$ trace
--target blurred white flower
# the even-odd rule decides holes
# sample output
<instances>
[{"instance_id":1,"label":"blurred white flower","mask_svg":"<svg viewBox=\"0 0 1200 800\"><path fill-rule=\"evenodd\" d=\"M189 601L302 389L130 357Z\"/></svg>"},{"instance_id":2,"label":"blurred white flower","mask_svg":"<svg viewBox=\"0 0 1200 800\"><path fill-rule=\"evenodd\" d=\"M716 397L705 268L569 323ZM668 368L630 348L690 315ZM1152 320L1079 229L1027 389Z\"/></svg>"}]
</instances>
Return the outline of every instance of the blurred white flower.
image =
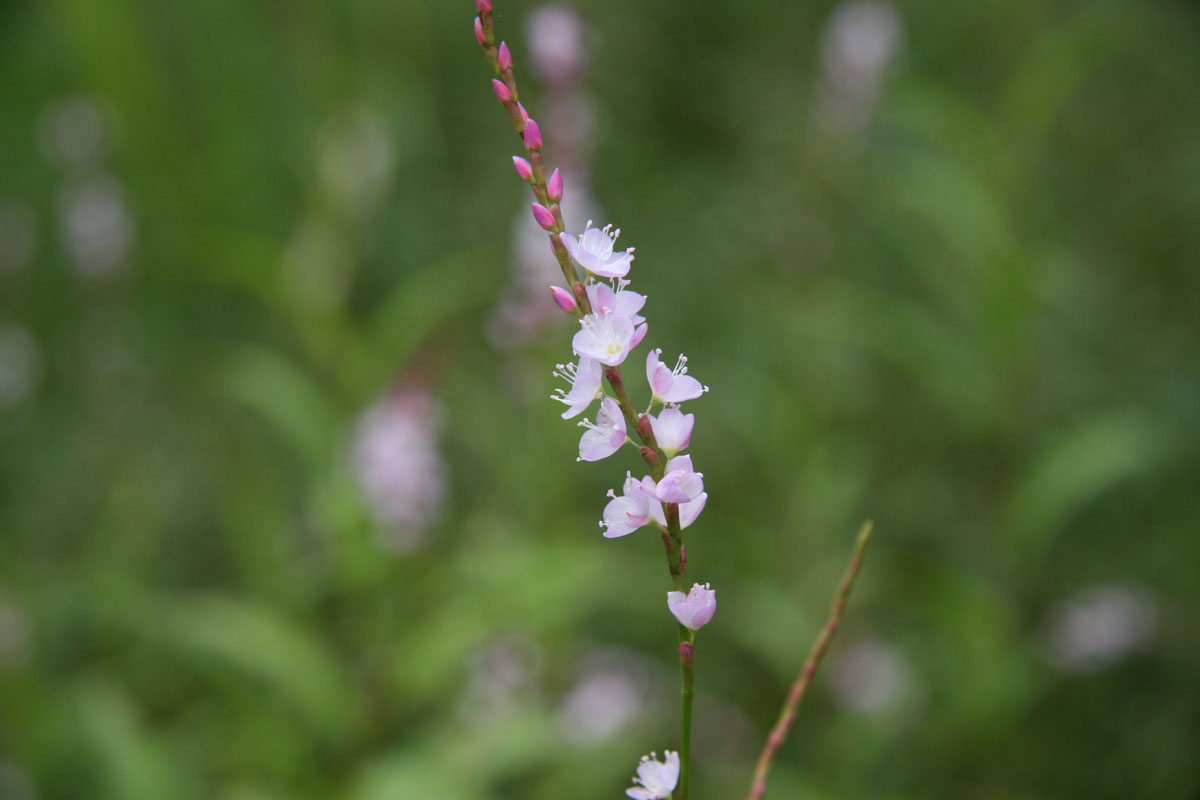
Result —
<instances>
[{"instance_id":1,"label":"blurred white flower","mask_svg":"<svg viewBox=\"0 0 1200 800\"><path fill-rule=\"evenodd\" d=\"M17 405L29 395L35 385L41 370L41 358L36 343L30 334L22 327L14 323L0 325L0 410Z\"/></svg>"},{"instance_id":2,"label":"blurred white flower","mask_svg":"<svg viewBox=\"0 0 1200 800\"><path fill-rule=\"evenodd\" d=\"M536 641L524 634L514 634L502 637L488 644L473 657L468 673L463 701L463 710L477 721L481 715L494 718L507 716L522 701L520 697L536 688L541 668L542 651Z\"/></svg>"},{"instance_id":3,"label":"blurred white flower","mask_svg":"<svg viewBox=\"0 0 1200 800\"><path fill-rule=\"evenodd\" d=\"M818 119L832 129L848 133L858 133L867 126L876 103L880 87L901 43L903 31L899 15L894 5L886 0L851 0L835 7L823 34L817 104L815 110Z\"/></svg>"},{"instance_id":4,"label":"blurred white flower","mask_svg":"<svg viewBox=\"0 0 1200 800\"><path fill-rule=\"evenodd\" d=\"M1149 594L1142 588L1110 584L1088 589L1061 603L1052 611L1043 639L1043 652L1050 663L1064 672L1081 673L1094 672L1109 666L1148 644L1155 632L1158 620L1157 608Z\"/></svg>"},{"instance_id":5,"label":"blurred white flower","mask_svg":"<svg viewBox=\"0 0 1200 800\"><path fill-rule=\"evenodd\" d=\"M588 30L576 10L560 5L545 5L534 11L529 18L526 38L529 43L531 60L538 76L544 83L561 84L574 80L583 68L587 58L585 37Z\"/></svg>"},{"instance_id":6,"label":"blurred white flower","mask_svg":"<svg viewBox=\"0 0 1200 800\"><path fill-rule=\"evenodd\" d=\"M61 194L59 208L61 229L65 245L80 273L89 276L100 276L112 273L124 264L134 241L135 225L127 209L123 188L114 176L103 173L90 178L70 183Z\"/></svg>"},{"instance_id":7,"label":"blurred white flower","mask_svg":"<svg viewBox=\"0 0 1200 800\"><path fill-rule=\"evenodd\" d=\"M37 136L39 145L47 159L62 169L77 170L96 164L107 155L111 143L112 133L108 120L113 114L113 108L103 100L83 95L60 98L46 107L39 116L37 126Z\"/></svg>"},{"instance_id":8,"label":"blurred white flower","mask_svg":"<svg viewBox=\"0 0 1200 800\"><path fill-rule=\"evenodd\" d=\"M558 716L559 725L565 738L574 743L598 742L615 734L641 716L648 705L648 675L644 665L633 655L617 650L604 649L588 654L581 665L579 679L563 700Z\"/></svg>"},{"instance_id":9,"label":"blurred white flower","mask_svg":"<svg viewBox=\"0 0 1200 800\"><path fill-rule=\"evenodd\" d=\"M36 251L37 243L37 232L35 216L32 210L27 204L17 201L11 201L0 204L0 274L16 272L26 267L32 259Z\"/></svg>"},{"instance_id":10,"label":"blurred white flower","mask_svg":"<svg viewBox=\"0 0 1200 800\"><path fill-rule=\"evenodd\" d=\"M911 692L913 685L912 671L906 658L895 648L880 639L873 638L858 642L842 650L831 665L832 687L836 699L847 708L866 715L874 715L884 713L897 707Z\"/></svg>"},{"instance_id":11,"label":"blurred white flower","mask_svg":"<svg viewBox=\"0 0 1200 800\"><path fill-rule=\"evenodd\" d=\"M446 467L438 446L440 427L440 412L431 396L422 388L409 386L383 399L363 413L357 425L353 451L355 469L358 479L387 544L395 550L404 551L419 545L426 529L440 518L446 495Z\"/></svg>"}]
</instances>

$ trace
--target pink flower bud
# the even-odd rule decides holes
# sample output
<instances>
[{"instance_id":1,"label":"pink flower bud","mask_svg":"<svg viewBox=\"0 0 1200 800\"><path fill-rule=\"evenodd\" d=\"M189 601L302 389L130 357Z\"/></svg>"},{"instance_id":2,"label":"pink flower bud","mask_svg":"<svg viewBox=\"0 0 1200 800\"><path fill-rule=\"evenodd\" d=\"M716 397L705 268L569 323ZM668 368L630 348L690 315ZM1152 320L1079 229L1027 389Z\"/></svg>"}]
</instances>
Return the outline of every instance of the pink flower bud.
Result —
<instances>
[{"instance_id":1,"label":"pink flower bud","mask_svg":"<svg viewBox=\"0 0 1200 800\"><path fill-rule=\"evenodd\" d=\"M524 126L523 137L526 148L532 151L541 150L543 145L542 138L539 127L535 120L529 119Z\"/></svg>"},{"instance_id":2,"label":"pink flower bud","mask_svg":"<svg viewBox=\"0 0 1200 800\"><path fill-rule=\"evenodd\" d=\"M486 46L486 40L481 19L477 16L474 20L474 27L476 38L481 46Z\"/></svg>"},{"instance_id":3,"label":"pink flower bud","mask_svg":"<svg viewBox=\"0 0 1200 800\"><path fill-rule=\"evenodd\" d=\"M506 42L501 42L498 51L498 66L501 71L511 70L513 67L513 61L510 50Z\"/></svg>"},{"instance_id":4,"label":"pink flower bud","mask_svg":"<svg viewBox=\"0 0 1200 800\"><path fill-rule=\"evenodd\" d=\"M497 99L504 104L512 101L512 95L510 89L503 82L498 79L493 79L493 86Z\"/></svg>"},{"instance_id":5,"label":"pink flower bud","mask_svg":"<svg viewBox=\"0 0 1200 800\"><path fill-rule=\"evenodd\" d=\"M556 167L548 180L547 189L548 197L553 202L557 202L561 201L563 194L563 179L560 172Z\"/></svg>"},{"instance_id":6,"label":"pink flower bud","mask_svg":"<svg viewBox=\"0 0 1200 800\"><path fill-rule=\"evenodd\" d=\"M513 161L514 167L519 176L523 181L528 182L532 179L532 167L529 161L519 156L513 156Z\"/></svg>"},{"instance_id":7,"label":"pink flower bud","mask_svg":"<svg viewBox=\"0 0 1200 800\"><path fill-rule=\"evenodd\" d=\"M561 287L551 285L550 290L551 294L554 301L564 312L573 313L578 310L578 306L573 296L567 291Z\"/></svg>"},{"instance_id":8,"label":"pink flower bud","mask_svg":"<svg viewBox=\"0 0 1200 800\"><path fill-rule=\"evenodd\" d=\"M551 232L556 226L556 222L553 215L549 209L537 202L531 204L534 217L538 224L544 229Z\"/></svg>"},{"instance_id":9,"label":"pink flower bud","mask_svg":"<svg viewBox=\"0 0 1200 800\"><path fill-rule=\"evenodd\" d=\"M518 109L523 125L529 122L530 118L528 113L522 104L518 101Z\"/></svg>"},{"instance_id":10,"label":"pink flower bud","mask_svg":"<svg viewBox=\"0 0 1200 800\"><path fill-rule=\"evenodd\" d=\"M492 0L476 0L476 5L477 13L482 14L486 13L490 14L493 10Z\"/></svg>"}]
</instances>

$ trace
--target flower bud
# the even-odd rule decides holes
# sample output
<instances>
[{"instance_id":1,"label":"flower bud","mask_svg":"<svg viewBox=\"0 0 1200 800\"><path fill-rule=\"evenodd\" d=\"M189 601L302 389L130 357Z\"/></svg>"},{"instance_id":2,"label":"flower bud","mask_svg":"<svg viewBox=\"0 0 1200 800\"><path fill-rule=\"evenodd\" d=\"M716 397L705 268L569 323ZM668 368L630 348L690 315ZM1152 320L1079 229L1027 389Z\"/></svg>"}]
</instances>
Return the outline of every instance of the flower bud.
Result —
<instances>
[{"instance_id":1,"label":"flower bud","mask_svg":"<svg viewBox=\"0 0 1200 800\"><path fill-rule=\"evenodd\" d=\"M516 172L523 181L528 182L532 180L532 167L529 161L519 156L513 156L513 162Z\"/></svg>"},{"instance_id":2,"label":"flower bud","mask_svg":"<svg viewBox=\"0 0 1200 800\"><path fill-rule=\"evenodd\" d=\"M542 149L543 143L539 127L535 120L531 118L524 124L523 137L524 143L527 149L533 151L537 151Z\"/></svg>"},{"instance_id":3,"label":"flower bud","mask_svg":"<svg viewBox=\"0 0 1200 800\"><path fill-rule=\"evenodd\" d=\"M501 72L513 69L513 61L510 50L506 42L501 42L498 51L498 65Z\"/></svg>"},{"instance_id":4,"label":"flower bud","mask_svg":"<svg viewBox=\"0 0 1200 800\"><path fill-rule=\"evenodd\" d=\"M522 104L518 101L517 105L521 120L523 125L527 124L530 120L530 116Z\"/></svg>"},{"instance_id":5,"label":"flower bud","mask_svg":"<svg viewBox=\"0 0 1200 800\"><path fill-rule=\"evenodd\" d=\"M556 226L555 218L549 209L539 203L533 202L531 206L535 219L542 228L548 231L552 231Z\"/></svg>"},{"instance_id":6,"label":"flower bud","mask_svg":"<svg viewBox=\"0 0 1200 800\"><path fill-rule=\"evenodd\" d=\"M481 19L479 17L475 17L474 22L474 27L476 38L481 46L486 46L486 39Z\"/></svg>"},{"instance_id":7,"label":"flower bud","mask_svg":"<svg viewBox=\"0 0 1200 800\"><path fill-rule=\"evenodd\" d=\"M574 313L578 310L578 306L573 296L566 290L558 286L551 285L550 290L554 302L565 312L570 313Z\"/></svg>"},{"instance_id":8,"label":"flower bud","mask_svg":"<svg viewBox=\"0 0 1200 800\"><path fill-rule=\"evenodd\" d=\"M556 203L562 200L563 192L563 179L559 169L555 168L547 183L547 192L549 200Z\"/></svg>"},{"instance_id":9,"label":"flower bud","mask_svg":"<svg viewBox=\"0 0 1200 800\"><path fill-rule=\"evenodd\" d=\"M498 79L493 79L493 87L497 98L503 105L512 101L512 94L507 85Z\"/></svg>"},{"instance_id":10,"label":"flower bud","mask_svg":"<svg viewBox=\"0 0 1200 800\"><path fill-rule=\"evenodd\" d=\"M677 591L668 592L668 608L680 624L692 631L697 631L711 620L716 610L715 590L711 589L709 584L702 585L695 584L687 595Z\"/></svg>"},{"instance_id":11,"label":"flower bud","mask_svg":"<svg viewBox=\"0 0 1200 800\"><path fill-rule=\"evenodd\" d=\"M482 14L486 13L490 14L493 10L492 0L476 0L476 5L477 13Z\"/></svg>"}]
</instances>

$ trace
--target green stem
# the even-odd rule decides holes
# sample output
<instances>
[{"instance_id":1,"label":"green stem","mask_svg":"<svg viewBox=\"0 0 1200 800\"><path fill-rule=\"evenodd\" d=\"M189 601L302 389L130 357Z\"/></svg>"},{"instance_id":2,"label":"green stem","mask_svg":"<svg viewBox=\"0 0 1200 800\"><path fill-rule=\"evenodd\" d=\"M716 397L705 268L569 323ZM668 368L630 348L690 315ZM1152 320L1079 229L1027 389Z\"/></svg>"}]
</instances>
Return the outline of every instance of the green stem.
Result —
<instances>
[{"instance_id":1,"label":"green stem","mask_svg":"<svg viewBox=\"0 0 1200 800\"><path fill-rule=\"evenodd\" d=\"M767 789L767 779L774 757L785 739L796 716L798 707L840 625L851 589L861 566L872 531L872 523L868 520L863 525L858 535L851 560L847 567L835 598L829 618L813 644L805 663L791 688L782 708L776 724L769 734L756 766L747 800L761 800Z\"/></svg>"},{"instance_id":2,"label":"green stem","mask_svg":"<svg viewBox=\"0 0 1200 800\"><path fill-rule=\"evenodd\" d=\"M690 785L690 764L692 712L694 691L694 646L691 640L691 632L680 625L680 644L679 648L682 691L682 733L680 753L681 770L676 792L679 800L688 800Z\"/></svg>"}]
</instances>

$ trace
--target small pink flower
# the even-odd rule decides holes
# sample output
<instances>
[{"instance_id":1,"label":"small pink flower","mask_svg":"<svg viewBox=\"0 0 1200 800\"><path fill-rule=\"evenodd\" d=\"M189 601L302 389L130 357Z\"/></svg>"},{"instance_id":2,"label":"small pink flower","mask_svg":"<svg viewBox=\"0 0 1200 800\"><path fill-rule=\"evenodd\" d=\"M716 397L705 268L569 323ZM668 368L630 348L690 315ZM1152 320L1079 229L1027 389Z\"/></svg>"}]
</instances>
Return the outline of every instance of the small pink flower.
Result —
<instances>
[{"instance_id":1,"label":"small pink flower","mask_svg":"<svg viewBox=\"0 0 1200 800\"><path fill-rule=\"evenodd\" d=\"M550 290L551 294L554 301L564 312L573 313L578 310L577 302L571 293L561 287L551 285Z\"/></svg>"},{"instance_id":2,"label":"small pink flower","mask_svg":"<svg viewBox=\"0 0 1200 800\"><path fill-rule=\"evenodd\" d=\"M596 283L588 285L586 290L589 301L595 313L627 316L636 326L644 322L645 318L637 314L645 304L646 298L641 294L624 289L625 282L619 281L616 291L606 283Z\"/></svg>"},{"instance_id":3,"label":"small pink flower","mask_svg":"<svg viewBox=\"0 0 1200 800\"><path fill-rule=\"evenodd\" d=\"M679 520L681 529L686 529L696 520L706 505L707 499L707 493L702 493L690 501L678 504ZM667 527L667 521L661 503L651 503L650 508L651 515L660 526Z\"/></svg>"},{"instance_id":4,"label":"small pink flower","mask_svg":"<svg viewBox=\"0 0 1200 800\"><path fill-rule=\"evenodd\" d=\"M548 197L551 202L559 202L563 199L564 183L560 170L556 168L553 171L547 182L547 191Z\"/></svg>"},{"instance_id":5,"label":"small pink flower","mask_svg":"<svg viewBox=\"0 0 1200 800\"><path fill-rule=\"evenodd\" d=\"M501 71L511 70L513 66L513 59L509 48L506 42L501 42L498 51L498 66Z\"/></svg>"},{"instance_id":6,"label":"small pink flower","mask_svg":"<svg viewBox=\"0 0 1200 800\"><path fill-rule=\"evenodd\" d=\"M621 233L619 229L614 230L611 224L601 229L591 228L590 220L585 227L585 232L577 237L564 233L559 235L561 240L573 259L589 272L602 277L615 278L623 278L628 272L633 258L634 248L629 248L623 253L613 255L614 243Z\"/></svg>"},{"instance_id":7,"label":"small pink flower","mask_svg":"<svg viewBox=\"0 0 1200 800\"><path fill-rule=\"evenodd\" d=\"M602 385L602 368L598 362L589 358L581 357L578 364L558 364L554 375L564 379L571 385L569 393L560 388L551 398L567 405L568 409L561 416L565 419L573 418L588 408L594 400L603 396Z\"/></svg>"},{"instance_id":8,"label":"small pink flower","mask_svg":"<svg viewBox=\"0 0 1200 800\"><path fill-rule=\"evenodd\" d=\"M531 206L534 218L541 227L548 231L553 231L557 224L552 212L540 203L534 202Z\"/></svg>"},{"instance_id":9,"label":"small pink flower","mask_svg":"<svg viewBox=\"0 0 1200 800\"><path fill-rule=\"evenodd\" d=\"M682 592L674 591L667 593L669 610L679 623L690 630L697 631L711 620L716 610L716 602L715 591L711 589L709 584L702 585L696 583L685 596Z\"/></svg>"},{"instance_id":10,"label":"small pink flower","mask_svg":"<svg viewBox=\"0 0 1200 800\"><path fill-rule=\"evenodd\" d=\"M687 356L680 355L674 370L668 368L658 359L662 349L657 349L648 353L646 365L647 380L652 390L652 403L666 403L677 404L690 399L695 399L709 389L687 374Z\"/></svg>"},{"instance_id":11,"label":"small pink flower","mask_svg":"<svg viewBox=\"0 0 1200 800\"><path fill-rule=\"evenodd\" d=\"M687 448L690 442L694 424L694 414L683 414L678 408L667 407L656 417L650 417L650 423L656 440L659 446L668 457L672 457L678 452Z\"/></svg>"},{"instance_id":12,"label":"small pink flower","mask_svg":"<svg viewBox=\"0 0 1200 800\"><path fill-rule=\"evenodd\" d=\"M686 503L694 500L704 491L703 474L694 472L690 455L676 456L668 461L665 476L656 484L655 495L662 503Z\"/></svg>"},{"instance_id":13,"label":"small pink flower","mask_svg":"<svg viewBox=\"0 0 1200 800\"><path fill-rule=\"evenodd\" d=\"M588 461L597 461L612 455L624 444L627 438L625 421L619 406L614 399L606 397L602 401L595 423L585 420L578 424L588 429L582 435L579 446L579 460Z\"/></svg>"},{"instance_id":14,"label":"small pink flower","mask_svg":"<svg viewBox=\"0 0 1200 800\"><path fill-rule=\"evenodd\" d=\"M674 790L678 781L680 769L680 759L678 753L671 751L665 751L665 762L658 761L655 752L643 757L637 769L637 774L633 781L636 785L626 790L627 796L633 800L666 800Z\"/></svg>"},{"instance_id":15,"label":"small pink flower","mask_svg":"<svg viewBox=\"0 0 1200 800\"><path fill-rule=\"evenodd\" d=\"M605 530L603 535L607 538L615 538L627 535L648 524L652 516L651 507L657 507L661 510L661 506L652 494L654 485L652 480L648 475L636 481L628 471L622 495L617 497L611 489L607 494L611 499L603 511L603 520L600 524Z\"/></svg>"},{"instance_id":16,"label":"small pink flower","mask_svg":"<svg viewBox=\"0 0 1200 800\"><path fill-rule=\"evenodd\" d=\"M532 181L532 166L528 160L519 156L513 156L513 161L514 167L521 179L526 182Z\"/></svg>"},{"instance_id":17,"label":"small pink flower","mask_svg":"<svg viewBox=\"0 0 1200 800\"><path fill-rule=\"evenodd\" d=\"M574 335L572 345L575 353L581 356L591 358L607 366L616 366L623 362L631 349L637 345L645 335L647 326L644 324L635 329L633 321L628 317L621 315L599 314L593 313L580 318L581 330Z\"/></svg>"},{"instance_id":18,"label":"small pink flower","mask_svg":"<svg viewBox=\"0 0 1200 800\"><path fill-rule=\"evenodd\" d=\"M502 103L509 103L512 99L512 94L510 89L505 83L498 79L493 79L493 86L497 99Z\"/></svg>"},{"instance_id":19,"label":"small pink flower","mask_svg":"<svg viewBox=\"0 0 1200 800\"><path fill-rule=\"evenodd\" d=\"M523 140L527 149L533 151L542 150L543 142L539 127L536 121L531 118L525 122L523 132Z\"/></svg>"}]
</instances>

